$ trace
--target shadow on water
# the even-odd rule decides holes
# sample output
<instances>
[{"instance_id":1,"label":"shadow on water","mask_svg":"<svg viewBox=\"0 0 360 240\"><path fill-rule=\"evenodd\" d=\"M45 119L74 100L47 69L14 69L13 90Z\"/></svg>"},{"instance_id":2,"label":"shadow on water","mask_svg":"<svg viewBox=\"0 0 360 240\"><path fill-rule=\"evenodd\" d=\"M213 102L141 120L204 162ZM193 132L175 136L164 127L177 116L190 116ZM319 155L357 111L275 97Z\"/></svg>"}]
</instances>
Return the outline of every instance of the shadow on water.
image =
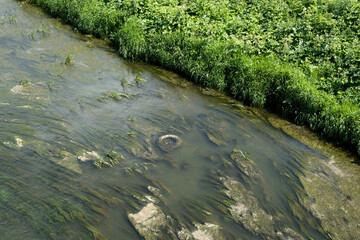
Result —
<instances>
[{"instance_id":1,"label":"shadow on water","mask_svg":"<svg viewBox=\"0 0 360 240\"><path fill-rule=\"evenodd\" d=\"M338 157L329 157L327 149L312 148L291 137L291 126L273 118L261 116L255 111L211 90L201 89L173 73L141 63L131 62L120 59L106 43L74 32L69 27L47 17L37 8L10 0L0 2L0 173L0 239L262 239L355 239L360 237L358 232L360 192L359 187L351 183L359 181L359 168L337 162ZM71 64L64 64L70 54L73 58ZM16 15L16 21L7 17Z\"/></svg>"}]
</instances>

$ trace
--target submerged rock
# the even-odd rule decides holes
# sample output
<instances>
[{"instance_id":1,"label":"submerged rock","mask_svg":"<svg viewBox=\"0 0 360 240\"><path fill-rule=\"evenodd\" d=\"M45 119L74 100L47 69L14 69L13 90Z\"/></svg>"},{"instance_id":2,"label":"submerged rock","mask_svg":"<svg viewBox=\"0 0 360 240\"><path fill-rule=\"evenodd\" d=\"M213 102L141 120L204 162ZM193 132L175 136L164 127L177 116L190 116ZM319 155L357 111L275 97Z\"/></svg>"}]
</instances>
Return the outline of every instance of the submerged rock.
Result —
<instances>
[{"instance_id":1,"label":"submerged rock","mask_svg":"<svg viewBox=\"0 0 360 240\"><path fill-rule=\"evenodd\" d=\"M209 223L202 224L194 223L196 229L192 232L183 226L182 229L175 234L175 229L178 227L174 227L173 220L171 217L165 215L163 211L156 205L152 202L150 202L137 213L128 215L129 220L141 236L147 240L158 239L173 239L188 240L192 239L199 240L220 240L225 239L220 230L220 226L215 224Z\"/></svg>"},{"instance_id":2,"label":"submerged rock","mask_svg":"<svg viewBox=\"0 0 360 240\"><path fill-rule=\"evenodd\" d=\"M13 87L10 91L13 93L18 94L26 95L28 94L24 93L25 89L24 85L17 85Z\"/></svg>"},{"instance_id":3,"label":"submerged rock","mask_svg":"<svg viewBox=\"0 0 360 240\"><path fill-rule=\"evenodd\" d=\"M213 143L218 146L224 146L226 145L224 141L223 142L222 137L223 136L219 137L219 134L214 134L216 133L212 132L207 131L209 132L205 132L205 134L209 141Z\"/></svg>"},{"instance_id":4,"label":"submerged rock","mask_svg":"<svg viewBox=\"0 0 360 240\"><path fill-rule=\"evenodd\" d=\"M179 231L177 233L177 237L181 240L188 240L193 239L192 233L186 228L184 227Z\"/></svg>"},{"instance_id":5,"label":"submerged rock","mask_svg":"<svg viewBox=\"0 0 360 240\"><path fill-rule=\"evenodd\" d=\"M261 180L262 178L262 174L255 163L250 159L248 155L240 150L236 149L234 149L230 155L231 159L235 162L235 164L242 173L251 181Z\"/></svg>"},{"instance_id":6,"label":"submerged rock","mask_svg":"<svg viewBox=\"0 0 360 240\"><path fill-rule=\"evenodd\" d=\"M137 231L138 231L140 235L146 239L161 239L162 233L168 223L167 217L159 207L152 203L148 203L146 206L141 209L138 213L134 214L129 214L128 217L130 221Z\"/></svg>"},{"instance_id":7,"label":"submerged rock","mask_svg":"<svg viewBox=\"0 0 360 240\"><path fill-rule=\"evenodd\" d=\"M23 147L23 139L20 139L22 138L16 136L15 138L14 136L15 142L15 143L8 141L3 142L4 145L10 148L14 149Z\"/></svg>"},{"instance_id":8,"label":"submerged rock","mask_svg":"<svg viewBox=\"0 0 360 240\"><path fill-rule=\"evenodd\" d=\"M60 165L77 173L82 174L82 170L76 156L68 152L64 151L60 151L59 154L62 158L61 160L55 161L56 163Z\"/></svg>"},{"instance_id":9,"label":"submerged rock","mask_svg":"<svg viewBox=\"0 0 360 240\"><path fill-rule=\"evenodd\" d=\"M188 240L192 239L203 240L221 240L225 238L220 230L221 230L220 226L216 224L210 223L201 224L196 221L191 223L191 229L185 226L178 217L172 217L171 212L167 214L160 208L158 204L166 204L167 202L162 194L160 189L152 186L148 186L148 190L154 195L136 196L140 201L148 203L137 213L132 213L128 214L128 219L137 231L143 238L152 240L153 239L173 239Z\"/></svg>"},{"instance_id":10,"label":"submerged rock","mask_svg":"<svg viewBox=\"0 0 360 240\"><path fill-rule=\"evenodd\" d=\"M23 147L23 140L21 138L17 137L15 137L15 140L18 147Z\"/></svg>"},{"instance_id":11,"label":"submerged rock","mask_svg":"<svg viewBox=\"0 0 360 240\"><path fill-rule=\"evenodd\" d=\"M217 240L224 239L220 232L220 227L217 225L209 223L205 223L204 225L200 224L195 224L195 225L197 229L191 233L193 238L197 240Z\"/></svg>"},{"instance_id":12,"label":"submerged rock","mask_svg":"<svg viewBox=\"0 0 360 240\"><path fill-rule=\"evenodd\" d=\"M293 230L294 229L289 228L285 228L282 232L276 232L277 239L282 240L305 240L305 238L303 237L298 233Z\"/></svg>"},{"instance_id":13,"label":"submerged rock","mask_svg":"<svg viewBox=\"0 0 360 240\"><path fill-rule=\"evenodd\" d=\"M243 225L244 228L251 232L255 235L259 235L264 239L299 240L305 239L298 233L292 229L287 227L278 229L276 221L281 219L281 215L275 218L271 215L266 212L261 206L257 198L255 197L253 192L245 188L241 183L234 179L227 177L220 177L219 180L223 183L226 188L225 194L234 201L229 205L228 209L230 213L233 220Z\"/></svg>"},{"instance_id":14,"label":"submerged rock","mask_svg":"<svg viewBox=\"0 0 360 240\"><path fill-rule=\"evenodd\" d=\"M234 201L229 208L232 218L237 222L242 224L246 229L255 234L263 236L265 238L269 238L274 239L276 236L274 225L273 217L265 212L260 206L257 200L251 191L247 190L241 183L233 179L225 177L220 178L224 185L227 189L225 192L228 197L234 200Z\"/></svg>"},{"instance_id":15,"label":"submerged rock","mask_svg":"<svg viewBox=\"0 0 360 240\"><path fill-rule=\"evenodd\" d=\"M160 189L152 186L149 186L147 187L148 189L153 195L164 203L166 203L166 199L165 198L161 193Z\"/></svg>"},{"instance_id":16,"label":"submerged rock","mask_svg":"<svg viewBox=\"0 0 360 240\"><path fill-rule=\"evenodd\" d=\"M198 121L199 129L202 130L208 140L214 144L218 146L225 146L226 142L224 141L227 136L223 131L228 125L227 121L222 120L218 118L213 114L199 114L198 117Z\"/></svg>"},{"instance_id":17,"label":"submerged rock","mask_svg":"<svg viewBox=\"0 0 360 240\"><path fill-rule=\"evenodd\" d=\"M220 226L215 224L209 223L202 224L196 223L194 223L196 229L194 231L190 232L186 227L182 227L182 229L181 230L177 232L177 237L181 240L219 240L226 239L220 231Z\"/></svg>"},{"instance_id":18,"label":"submerged rock","mask_svg":"<svg viewBox=\"0 0 360 240\"><path fill-rule=\"evenodd\" d=\"M124 159L123 156L113 151L110 151L105 158L101 157L96 151L89 151L81 150L77 155L77 159L81 162L92 162L93 165L98 168L106 167L109 168L114 166L112 165L118 164L120 159Z\"/></svg>"},{"instance_id":19,"label":"submerged rock","mask_svg":"<svg viewBox=\"0 0 360 240\"><path fill-rule=\"evenodd\" d=\"M92 152L83 150L81 151L77 154L77 159L82 162L92 161L96 161L102 159L102 157L95 151L90 151Z\"/></svg>"},{"instance_id":20,"label":"submerged rock","mask_svg":"<svg viewBox=\"0 0 360 240\"><path fill-rule=\"evenodd\" d=\"M36 83L34 84L25 82L25 83L20 84L13 87L10 91L12 93L21 95L26 96L29 100L44 103L49 103L50 101L49 91L42 82Z\"/></svg>"}]
</instances>

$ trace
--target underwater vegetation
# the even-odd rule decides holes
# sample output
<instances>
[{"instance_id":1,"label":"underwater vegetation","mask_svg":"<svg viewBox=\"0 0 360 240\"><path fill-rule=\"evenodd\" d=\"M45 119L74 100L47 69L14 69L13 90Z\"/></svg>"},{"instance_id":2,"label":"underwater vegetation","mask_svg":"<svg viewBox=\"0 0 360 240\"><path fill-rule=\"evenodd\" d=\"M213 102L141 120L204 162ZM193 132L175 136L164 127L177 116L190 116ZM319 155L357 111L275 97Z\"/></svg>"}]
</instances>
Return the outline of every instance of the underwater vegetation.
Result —
<instances>
[{"instance_id":1,"label":"underwater vegetation","mask_svg":"<svg viewBox=\"0 0 360 240\"><path fill-rule=\"evenodd\" d=\"M74 172L70 171L66 168L51 162L46 159L38 155L34 162L51 167L47 170L43 170L41 175L31 179L33 183L44 185L42 191L46 191L46 197L41 197L33 190L35 188L22 179L21 163L17 166L12 166L13 172L9 174L0 173L0 180L1 184L0 193L0 210L3 224L10 224L15 222L17 218L22 219L23 226L30 226L31 230L27 234L36 234L36 238L49 239L56 239L59 237L65 237L70 234L75 237L82 238L105 239L97 228L99 219L104 219L107 215L107 209L111 206L115 206L122 203L120 199L111 197L99 189L89 188L74 178ZM71 225L77 226L78 230L73 233ZM34 147L34 153L29 153L36 156L37 149ZM62 151L62 156L68 156L68 153ZM27 171L34 171L33 167L29 167Z\"/></svg>"},{"instance_id":2,"label":"underwater vegetation","mask_svg":"<svg viewBox=\"0 0 360 240\"><path fill-rule=\"evenodd\" d=\"M116 101L120 101L125 98L128 99L132 97L132 95L124 94L126 93L110 92L102 92L102 94L103 96L98 98L99 101L107 101L105 100L110 99Z\"/></svg>"},{"instance_id":3,"label":"underwater vegetation","mask_svg":"<svg viewBox=\"0 0 360 240\"><path fill-rule=\"evenodd\" d=\"M65 58L64 64L65 62L65 65L72 65L73 64L74 56L70 54Z\"/></svg>"},{"instance_id":4,"label":"underwater vegetation","mask_svg":"<svg viewBox=\"0 0 360 240\"><path fill-rule=\"evenodd\" d=\"M141 0L134 1L96 0L90 2L85 0L27 0L36 4L52 15L74 25L79 31L110 40L117 46L120 55L126 58L137 59L159 65L182 74L197 83L206 87L219 89L248 104L267 107L299 124L306 125L327 139L344 146L360 154L360 116L359 112L360 94L360 52L358 46L360 42L358 33L360 29L358 18L360 11L360 3L356 1L277 1L216 1L212 0L198 1L177 0L173 1ZM141 84L141 78L136 78L136 84Z\"/></svg>"}]
</instances>

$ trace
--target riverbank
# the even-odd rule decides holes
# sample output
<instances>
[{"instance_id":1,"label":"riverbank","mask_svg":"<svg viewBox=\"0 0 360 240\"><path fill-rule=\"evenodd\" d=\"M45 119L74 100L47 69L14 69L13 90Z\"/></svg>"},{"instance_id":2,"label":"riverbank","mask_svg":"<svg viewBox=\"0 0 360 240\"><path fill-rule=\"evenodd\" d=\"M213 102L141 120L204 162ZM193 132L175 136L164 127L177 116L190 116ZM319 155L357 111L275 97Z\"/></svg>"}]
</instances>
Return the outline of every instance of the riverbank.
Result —
<instances>
[{"instance_id":1,"label":"riverbank","mask_svg":"<svg viewBox=\"0 0 360 240\"><path fill-rule=\"evenodd\" d=\"M312 1L294 1L287 3L280 1L199 1L139 1L31 0L50 14L76 27L79 31L113 41L122 57L140 60L161 66L179 73L205 87L219 89L248 104L269 108L299 124L308 126L325 138L360 154L359 68L359 27L358 14L360 10L360 4L355 1L321 1L321 3Z\"/></svg>"}]
</instances>

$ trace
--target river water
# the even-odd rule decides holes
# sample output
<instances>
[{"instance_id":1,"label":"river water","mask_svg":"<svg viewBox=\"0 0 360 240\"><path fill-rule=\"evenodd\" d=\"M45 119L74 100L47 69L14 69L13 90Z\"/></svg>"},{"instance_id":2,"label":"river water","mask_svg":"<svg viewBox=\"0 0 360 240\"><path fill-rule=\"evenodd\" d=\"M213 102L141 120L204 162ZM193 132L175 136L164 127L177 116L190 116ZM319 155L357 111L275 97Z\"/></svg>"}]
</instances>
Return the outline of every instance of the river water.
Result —
<instances>
[{"instance_id":1,"label":"river water","mask_svg":"<svg viewBox=\"0 0 360 240\"><path fill-rule=\"evenodd\" d=\"M149 65L123 60L104 42L78 33L73 29L47 16L35 7L10 0L1 0L0 8L0 239L143 239L259 239L360 239L360 213L359 166L343 159L346 154L330 154L319 146L312 148L286 134L286 129L300 129L290 124L275 124L283 121L275 117L256 114L259 110L249 108L221 95L198 87L174 74Z\"/></svg>"}]
</instances>

